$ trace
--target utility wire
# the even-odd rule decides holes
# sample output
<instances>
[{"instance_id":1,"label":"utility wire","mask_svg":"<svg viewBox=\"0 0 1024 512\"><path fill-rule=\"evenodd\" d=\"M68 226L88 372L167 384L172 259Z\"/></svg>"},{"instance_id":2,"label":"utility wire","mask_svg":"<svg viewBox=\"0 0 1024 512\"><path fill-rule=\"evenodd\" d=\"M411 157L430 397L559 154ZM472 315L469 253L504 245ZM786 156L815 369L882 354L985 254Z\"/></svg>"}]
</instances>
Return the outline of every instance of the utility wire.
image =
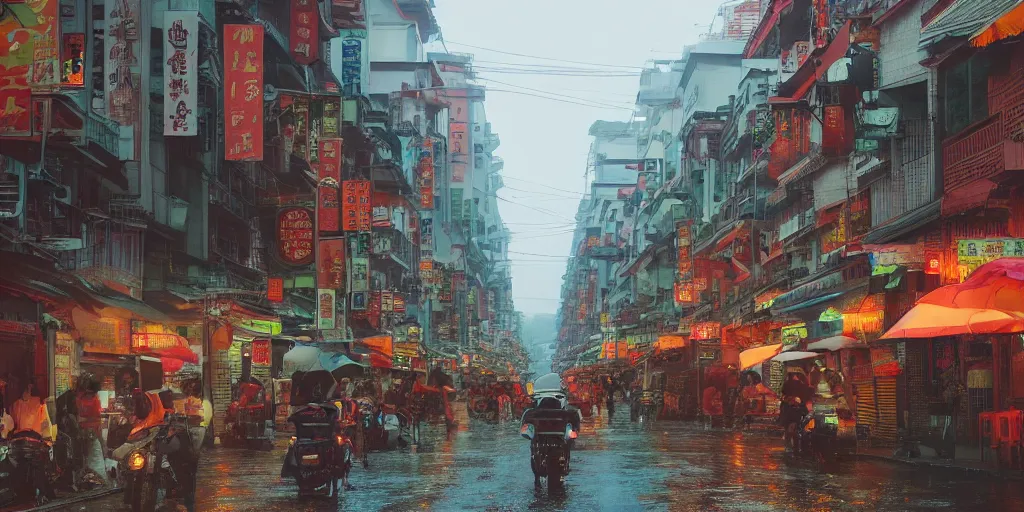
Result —
<instances>
[{"instance_id":1,"label":"utility wire","mask_svg":"<svg viewBox=\"0 0 1024 512\"><path fill-rule=\"evenodd\" d=\"M515 87L527 90L546 94L554 96L558 96L575 100L597 103L597 101L575 96L561 94L519 85L488 78L482 78L482 80L508 86ZM602 101L599 103L610 105L613 104ZM628 102L621 102L624 104L631 104ZM632 110L632 106L628 108Z\"/></svg>"},{"instance_id":2,"label":"utility wire","mask_svg":"<svg viewBox=\"0 0 1024 512\"><path fill-rule=\"evenodd\" d=\"M568 104L572 104L594 108L626 110L632 111L634 109L621 106L597 104L590 104L551 97L520 91L500 89L496 89L486 88L487 93L494 92L500 92L524 95Z\"/></svg>"},{"instance_id":3,"label":"utility wire","mask_svg":"<svg viewBox=\"0 0 1024 512\"><path fill-rule=\"evenodd\" d=\"M581 199L585 194L576 193L576 196L570 196L563 194L554 194L540 191L536 191L516 188L506 185L502 188L504 188L515 191L548 196L552 196L557 198L574 199Z\"/></svg>"},{"instance_id":4,"label":"utility wire","mask_svg":"<svg viewBox=\"0 0 1024 512\"><path fill-rule=\"evenodd\" d=\"M553 211L524 204L513 201L500 196L495 195L496 198L503 201L522 207L536 211L544 214L551 215L575 222L575 220Z\"/></svg>"},{"instance_id":5,"label":"utility wire","mask_svg":"<svg viewBox=\"0 0 1024 512\"><path fill-rule=\"evenodd\" d=\"M516 254L532 256L545 257L556 258L567 259L571 257L569 256L558 255L542 254L530 253L514 251L508 251L509 254Z\"/></svg>"},{"instance_id":6,"label":"utility wire","mask_svg":"<svg viewBox=\"0 0 1024 512\"><path fill-rule=\"evenodd\" d=\"M620 68L645 69L640 66L628 66L608 64L591 63L546 57L503 51L449 40L446 42L450 42L453 44L486 51L503 54L549 61L573 63L576 64L607 67Z\"/></svg>"},{"instance_id":7,"label":"utility wire","mask_svg":"<svg viewBox=\"0 0 1024 512\"><path fill-rule=\"evenodd\" d=\"M501 175L505 179L509 179L522 182L529 183L545 187L549 189L563 192L567 192L573 194L581 194L577 191L572 191L564 189L555 188L543 183L515 177L506 175ZM583 193L584 197L585 196L590 194Z\"/></svg>"}]
</instances>

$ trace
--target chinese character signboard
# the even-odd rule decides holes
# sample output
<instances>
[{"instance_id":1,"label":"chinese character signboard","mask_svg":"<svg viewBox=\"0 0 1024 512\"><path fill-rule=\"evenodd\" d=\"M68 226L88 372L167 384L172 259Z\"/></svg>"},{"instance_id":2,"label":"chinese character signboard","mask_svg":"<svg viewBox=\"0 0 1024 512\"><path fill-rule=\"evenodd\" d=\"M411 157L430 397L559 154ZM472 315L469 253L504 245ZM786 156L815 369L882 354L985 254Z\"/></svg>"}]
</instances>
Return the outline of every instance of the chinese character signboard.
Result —
<instances>
[{"instance_id":1,"label":"chinese character signboard","mask_svg":"<svg viewBox=\"0 0 1024 512\"><path fill-rule=\"evenodd\" d=\"M58 21L59 0L40 0L26 2L31 15L17 18L24 28L32 32L33 45L33 65L30 81L31 86L39 90L51 90L60 84L59 63L59 54L60 46ZM6 10L9 17L12 9L8 7ZM22 2L4 2L8 3L24 3Z\"/></svg>"},{"instance_id":2,"label":"chinese character signboard","mask_svg":"<svg viewBox=\"0 0 1024 512\"><path fill-rule=\"evenodd\" d=\"M68 87L84 87L84 60L86 41L84 33L64 33L62 37L61 68L61 85Z\"/></svg>"},{"instance_id":3,"label":"chinese character signboard","mask_svg":"<svg viewBox=\"0 0 1024 512\"><path fill-rule=\"evenodd\" d=\"M122 125L138 125L141 80L140 69L140 0L124 0L106 4L106 28L104 43L105 60L104 67L105 97L108 117Z\"/></svg>"},{"instance_id":4,"label":"chinese character signboard","mask_svg":"<svg viewBox=\"0 0 1024 512\"><path fill-rule=\"evenodd\" d=\"M822 145L823 153L830 155L847 154L852 148L852 137L847 136L852 132L852 119L847 120L843 105L829 105L824 107L824 113L822 135Z\"/></svg>"},{"instance_id":5,"label":"chinese character signboard","mask_svg":"<svg viewBox=\"0 0 1024 512\"><path fill-rule=\"evenodd\" d=\"M264 27L260 25L242 25L228 24L223 27L225 102L225 159L231 161L261 161L263 157L263 54Z\"/></svg>"},{"instance_id":6,"label":"chinese character signboard","mask_svg":"<svg viewBox=\"0 0 1024 512\"><path fill-rule=\"evenodd\" d=\"M335 303L336 291L331 289L317 289L317 328L322 330L335 328Z\"/></svg>"},{"instance_id":7,"label":"chinese character signboard","mask_svg":"<svg viewBox=\"0 0 1024 512\"><path fill-rule=\"evenodd\" d=\"M319 256L317 264L318 269L317 278L317 288L338 290L342 288L345 265L345 240L340 238L319 239Z\"/></svg>"},{"instance_id":8,"label":"chinese character signboard","mask_svg":"<svg viewBox=\"0 0 1024 512\"><path fill-rule=\"evenodd\" d=\"M318 229L321 232L334 232L339 231L339 192L337 186L333 183L325 182L318 187L317 219Z\"/></svg>"},{"instance_id":9,"label":"chinese character signboard","mask_svg":"<svg viewBox=\"0 0 1024 512\"><path fill-rule=\"evenodd\" d=\"M693 280L693 263L691 251L692 241L692 231L690 223L684 223L677 226L677 276L675 286L675 298L677 303L682 304L688 304L696 302L695 291Z\"/></svg>"},{"instance_id":10,"label":"chinese character signboard","mask_svg":"<svg viewBox=\"0 0 1024 512\"><path fill-rule=\"evenodd\" d=\"M312 214L308 209L300 208L289 208L281 211L278 216L278 239L279 257L286 263L294 265L304 265L310 263L313 258L313 223Z\"/></svg>"},{"instance_id":11,"label":"chinese character signboard","mask_svg":"<svg viewBox=\"0 0 1024 512\"><path fill-rule=\"evenodd\" d=\"M284 285L283 278L279 277L268 277L267 284L267 301L279 303L284 301Z\"/></svg>"},{"instance_id":12,"label":"chinese character signboard","mask_svg":"<svg viewBox=\"0 0 1024 512\"><path fill-rule=\"evenodd\" d=\"M279 122L286 152L300 157L308 162L309 108L309 98L292 94L282 94L279 99L282 112Z\"/></svg>"},{"instance_id":13,"label":"chinese character signboard","mask_svg":"<svg viewBox=\"0 0 1024 512\"><path fill-rule=\"evenodd\" d=\"M957 246L957 252L959 276L959 281L963 281L972 272L981 265L1000 258L1019 258L1024 257L1024 239L981 239L979 240L959 240Z\"/></svg>"},{"instance_id":14,"label":"chinese character signboard","mask_svg":"<svg viewBox=\"0 0 1024 512\"><path fill-rule=\"evenodd\" d=\"M339 138L334 138L328 139L324 138L319 140L318 144L319 162L317 171L319 180L331 179L340 185L341 181L342 153L343 141Z\"/></svg>"},{"instance_id":15,"label":"chinese character signboard","mask_svg":"<svg viewBox=\"0 0 1024 512\"><path fill-rule=\"evenodd\" d=\"M449 127L449 159L452 179L453 183L463 183L466 178L466 170L470 157L470 141L467 131L469 117L468 112L468 99L455 97L457 98L449 98L449 114L450 118Z\"/></svg>"},{"instance_id":16,"label":"chinese character signboard","mask_svg":"<svg viewBox=\"0 0 1024 512\"><path fill-rule=\"evenodd\" d=\"M701 322L691 325L691 340L706 340L721 339L721 324L718 322Z\"/></svg>"},{"instance_id":17,"label":"chinese character signboard","mask_svg":"<svg viewBox=\"0 0 1024 512\"><path fill-rule=\"evenodd\" d=\"M29 135L31 131L31 89L27 80L32 65L33 49L32 33L27 30L17 29L7 33L7 40L0 43L0 134L9 135Z\"/></svg>"},{"instance_id":18,"label":"chinese character signboard","mask_svg":"<svg viewBox=\"0 0 1024 512\"><path fill-rule=\"evenodd\" d=\"M164 136L197 136L197 100L198 84L197 80L198 32L198 11L165 11L164 16L165 37L164 46L165 65L164 72Z\"/></svg>"},{"instance_id":19,"label":"chinese character signboard","mask_svg":"<svg viewBox=\"0 0 1024 512\"><path fill-rule=\"evenodd\" d=\"M342 83L346 86L354 86L353 94L359 94L361 81L362 67L362 40L349 38L342 40L341 44L342 48L342 70L341 77Z\"/></svg>"},{"instance_id":20,"label":"chinese character signboard","mask_svg":"<svg viewBox=\"0 0 1024 512\"><path fill-rule=\"evenodd\" d=\"M252 343L251 358L251 364L258 366L271 366L271 344L270 340L262 339L264 340L255 340Z\"/></svg>"},{"instance_id":21,"label":"chinese character signboard","mask_svg":"<svg viewBox=\"0 0 1024 512\"><path fill-rule=\"evenodd\" d=\"M420 206L425 209L434 209L434 173L433 140L428 137L423 139L423 149L420 156L419 169Z\"/></svg>"},{"instance_id":22,"label":"chinese character signboard","mask_svg":"<svg viewBox=\"0 0 1024 512\"><path fill-rule=\"evenodd\" d=\"M319 56L319 35L318 30L319 14L316 0L291 0L291 21L289 41L292 55L297 63L304 65L312 64Z\"/></svg>"},{"instance_id":23,"label":"chinese character signboard","mask_svg":"<svg viewBox=\"0 0 1024 512\"><path fill-rule=\"evenodd\" d=\"M355 190L357 202L356 216L357 230L363 232L367 232L371 231L372 223L371 184L370 180L355 180Z\"/></svg>"}]
</instances>

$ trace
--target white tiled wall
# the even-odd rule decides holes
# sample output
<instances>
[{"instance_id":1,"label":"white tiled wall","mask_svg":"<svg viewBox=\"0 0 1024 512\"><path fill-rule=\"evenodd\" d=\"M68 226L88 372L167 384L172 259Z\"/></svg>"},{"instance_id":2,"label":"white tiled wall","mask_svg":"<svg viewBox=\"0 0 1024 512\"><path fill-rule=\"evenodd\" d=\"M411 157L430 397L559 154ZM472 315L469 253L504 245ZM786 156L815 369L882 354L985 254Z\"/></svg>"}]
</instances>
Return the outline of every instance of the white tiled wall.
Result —
<instances>
[{"instance_id":1,"label":"white tiled wall","mask_svg":"<svg viewBox=\"0 0 1024 512\"><path fill-rule=\"evenodd\" d=\"M881 86L904 85L922 80L926 77L926 69L918 63L927 56L926 52L917 50L921 29L920 17L923 12L925 1L921 0L911 0L913 4L901 8L901 12L896 13L893 17L883 23L881 29L880 78Z\"/></svg>"}]
</instances>

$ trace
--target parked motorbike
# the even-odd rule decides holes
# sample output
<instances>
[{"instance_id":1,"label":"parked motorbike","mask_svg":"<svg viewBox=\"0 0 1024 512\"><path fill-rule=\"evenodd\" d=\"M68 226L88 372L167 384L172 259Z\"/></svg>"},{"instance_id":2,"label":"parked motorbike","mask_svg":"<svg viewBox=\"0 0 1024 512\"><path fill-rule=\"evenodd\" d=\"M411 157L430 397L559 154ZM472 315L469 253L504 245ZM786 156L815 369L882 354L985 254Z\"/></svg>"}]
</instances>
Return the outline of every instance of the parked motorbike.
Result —
<instances>
[{"instance_id":1,"label":"parked motorbike","mask_svg":"<svg viewBox=\"0 0 1024 512\"><path fill-rule=\"evenodd\" d=\"M0 438L0 508L8 507L16 501L16 488L14 485L13 476L14 468L9 458L9 445L6 439Z\"/></svg>"},{"instance_id":2,"label":"parked motorbike","mask_svg":"<svg viewBox=\"0 0 1024 512\"><path fill-rule=\"evenodd\" d=\"M229 406L225 416L225 432L220 436L222 444L229 447L243 447L258 448L268 451L272 449L276 433L272 406L266 396L266 390L258 380L254 379L239 386L238 396Z\"/></svg>"},{"instance_id":3,"label":"parked motorbike","mask_svg":"<svg viewBox=\"0 0 1024 512\"><path fill-rule=\"evenodd\" d=\"M37 507L56 498L52 485L55 473L53 450L51 442L43 439L39 434L33 431L20 431L10 436L5 445L0 445L0 484L0 505L3 501L2 495L12 495L14 503L34 503Z\"/></svg>"},{"instance_id":4,"label":"parked motorbike","mask_svg":"<svg viewBox=\"0 0 1024 512\"><path fill-rule=\"evenodd\" d=\"M199 426L203 418L178 414L166 414L163 423L138 431L128 436L124 443L113 450L113 456L118 462L118 476L124 491L124 504L130 507L133 512L153 512L162 500L170 499L181 500L191 512L194 508L194 497L200 446L205 428Z\"/></svg>"},{"instance_id":5,"label":"parked motorbike","mask_svg":"<svg viewBox=\"0 0 1024 512\"><path fill-rule=\"evenodd\" d=\"M340 422L340 412L337 406L332 403L311 403L291 415L288 420L295 425L295 435L289 440L289 446L281 471L281 478L291 477L295 479L299 489L299 496L324 496L331 499L337 499L339 491L339 479L346 481L352 466L352 442Z\"/></svg>"},{"instance_id":6,"label":"parked motorbike","mask_svg":"<svg viewBox=\"0 0 1024 512\"><path fill-rule=\"evenodd\" d=\"M643 391L636 397L636 420L642 425L648 425L652 423L656 420L661 404L661 399L660 394L653 391Z\"/></svg>"},{"instance_id":7,"label":"parked motorbike","mask_svg":"<svg viewBox=\"0 0 1024 512\"><path fill-rule=\"evenodd\" d=\"M566 393L562 389L560 377L556 374L548 374L538 379L534 385L534 407L524 412L521 422L520 434L531 442L531 468L534 474L536 487L541 485L541 478L546 478L549 490L561 487L569 471L572 447L578 435L581 418L579 411L569 406Z\"/></svg>"}]
</instances>

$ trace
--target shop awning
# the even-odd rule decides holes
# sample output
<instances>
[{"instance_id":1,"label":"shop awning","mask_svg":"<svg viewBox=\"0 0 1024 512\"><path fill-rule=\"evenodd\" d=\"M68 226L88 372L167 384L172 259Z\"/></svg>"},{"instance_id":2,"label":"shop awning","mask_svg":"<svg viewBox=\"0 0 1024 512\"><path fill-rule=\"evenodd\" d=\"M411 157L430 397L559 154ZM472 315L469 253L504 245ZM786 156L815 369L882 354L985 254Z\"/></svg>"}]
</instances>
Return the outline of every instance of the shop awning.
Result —
<instances>
[{"instance_id":1,"label":"shop awning","mask_svg":"<svg viewBox=\"0 0 1024 512\"><path fill-rule=\"evenodd\" d=\"M779 96L769 99L769 103L783 103L797 101L803 98L806 94L828 70L834 63L845 56L849 48L850 38L851 22L847 20L837 34L825 49L817 55L812 53L800 67L795 74L779 86Z\"/></svg>"},{"instance_id":2,"label":"shop awning","mask_svg":"<svg viewBox=\"0 0 1024 512\"><path fill-rule=\"evenodd\" d=\"M995 42L1014 37L1020 35L1024 30L1024 3L1018 3L1018 4L971 37L971 44L975 47L985 47Z\"/></svg>"},{"instance_id":3,"label":"shop awning","mask_svg":"<svg viewBox=\"0 0 1024 512\"><path fill-rule=\"evenodd\" d=\"M949 216L968 211L972 209L985 206L993 190L997 189L997 184L991 180L987 179L982 179L973 181L966 185L954 189L944 194L941 200L941 210L942 216Z\"/></svg>"},{"instance_id":4,"label":"shop awning","mask_svg":"<svg viewBox=\"0 0 1024 512\"><path fill-rule=\"evenodd\" d=\"M781 362L789 362L809 359L816 358L822 355L822 354L814 352L798 351L788 351L780 354L771 359L774 361Z\"/></svg>"},{"instance_id":5,"label":"shop awning","mask_svg":"<svg viewBox=\"0 0 1024 512\"><path fill-rule=\"evenodd\" d=\"M746 231L746 227L744 221L740 221L734 228L717 243L715 247L717 251L721 251L728 247L735 239Z\"/></svg>"},{"instance_id":6,"label":"shop awning","mask_svg":"<svg viewBox=\"0 0 1024 512\"><path fill-rule=\"evenodd\" d=\"M739 358L740 368L744 370L748 369L764 362L780 354L782 347L782 343L757 347L745 350L739 354Z\"/></svg>"},{"instance_id":7,"label":"shop awning","mask_svg":"<svg viewBox=\"0 0 1024 512\"><path fill-rule=\"evenodd\" d=\"M1020 0L957 0L940 13L922 28L918 47L924 49L946 39L966 37L978 35L1020 3Z\"/></svg>"},{"instance_id":8,"label":"shop awning","mask_svg":"<svg viewBox=\"0 0 1024 512\"><path fill-rule=\"evenodd\" d=\"M1024 314L1012 313L989 309L955 308L923 303L918 303L907 313L888 331L879 338L883 340L927 338L946 336L1020 333L1024 332Z\"/></svg>"}]
</instances>

